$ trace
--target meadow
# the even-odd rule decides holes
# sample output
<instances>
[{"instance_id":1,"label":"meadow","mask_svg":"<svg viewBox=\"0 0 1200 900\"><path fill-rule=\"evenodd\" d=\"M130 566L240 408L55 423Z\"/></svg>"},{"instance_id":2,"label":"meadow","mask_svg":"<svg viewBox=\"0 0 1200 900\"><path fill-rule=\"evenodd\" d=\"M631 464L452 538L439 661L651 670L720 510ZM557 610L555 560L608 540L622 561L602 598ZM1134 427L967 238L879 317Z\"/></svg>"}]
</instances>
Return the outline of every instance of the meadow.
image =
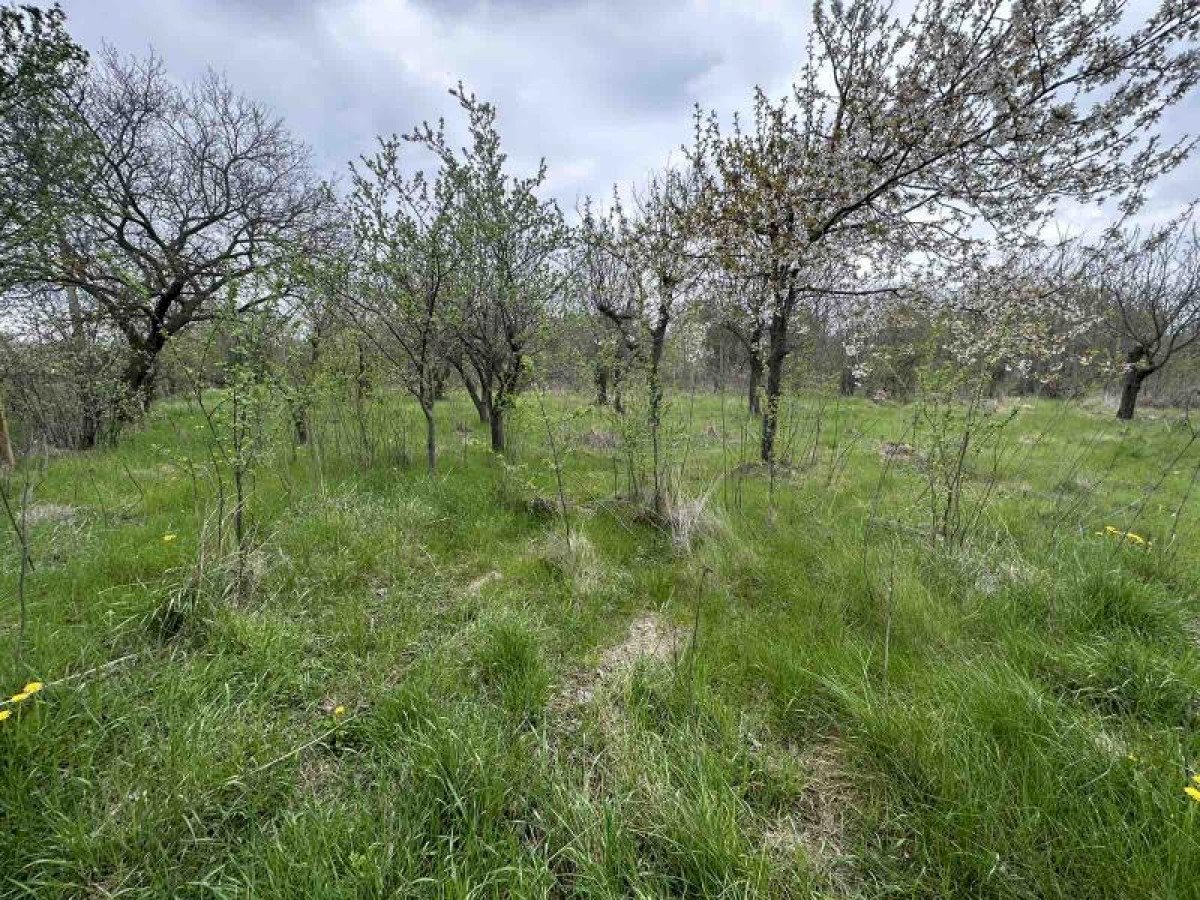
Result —
<instances>
[{"instance_id":1,"label":"meadow","mask_svg":"<svg viewBox=\"0 0 1200 900\"><path fill-rule=\"evenodd\" d=\"M307 446L294 447L285 426L272 425L248 486L246 553L227 551L228 478L195 402L167 400L113 448L29 462L7 482L16 517L25 519L32 567L24 576L12 528L0 550L3 643L0 691L42 682L0 725L0 895L14 897L1089 897L1200 897L1200 802L1186 792L1200 760L1200 538L1195 451L1180 413L1160 410L1123 424L1101 409L1042 400L1001 401L1002 437L965 468L963 539L938 541L928 530L929 461L906 405L808 396L784 410L785 466L757 465L756 430L739 395L671 393L664 451L672 508L654 515L643 501L645 446L611 413L565 393L522 397L506 457L495 457L465 395L439 403L440 468L425 474L420 414L413 404L381 391L358 419L345 404L316 410Z\"/></svg>"}]
</instances>

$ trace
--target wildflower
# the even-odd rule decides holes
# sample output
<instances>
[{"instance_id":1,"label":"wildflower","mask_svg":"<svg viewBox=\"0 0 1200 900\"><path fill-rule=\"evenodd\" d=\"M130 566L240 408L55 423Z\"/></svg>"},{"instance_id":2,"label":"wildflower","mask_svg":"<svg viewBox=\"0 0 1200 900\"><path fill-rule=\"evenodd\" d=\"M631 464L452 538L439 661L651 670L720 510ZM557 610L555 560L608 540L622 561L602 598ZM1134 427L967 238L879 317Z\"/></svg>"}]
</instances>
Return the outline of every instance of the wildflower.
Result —
<instances>
[{"instance_id":1,"label":"wildflower","mask_svg":"<svg viewBox=\"0 0 1200 900\"><path fill-rule=\"evenodd\" d=\"M1200 790L1193 786L1189 785L1184 788L1185 793L1195 801L1200 802Z\"/></svg>"},{"instance_id":2,"label":"wildflower","mask_svg":"<svg viewBox=\"0 0 1200 900\"><path fill-rule=\"evenodd\" d=\"M1196 774L1192 776L1192 780L1198 785L1200 785L1200 774Z\"/></svg>"},{"instance_id":3,"label":"wildflower","mask_svg":"<svg viewBox=\"0 0 1200 900\"><path fill-rule=\"evenodd\" d=\"M174 533L167 533L163 535L162 540L165 543L169 543L175 541L178 536Z\"/></svg>"},{"instance_id":4,"label":"wildflower","mask_svg":"<svg viewBox=\"0 0 1200 900\"><path fill-rule=\"evenodd\" d=\"M2 709L4 710L0 710L0 722L1 722L7 719L12 715L11 710L7 709Z\"/></svg>"},{"instance_id":5,"label":"wildflower","mask_svg":"<svg viewBox=\"0 0 1200 900\"><path fill-rule=\"evenodd\" d=\"M1106 534L1121 538L1139 546L1143 546L1149 548L1150 544L1147 539L1140 535L1133 532L1127 532L1115 527L1111 525L1107 525L1103 532L1094 532L1099 536Z\"/></svg>"},{"instance_id":6,"label":"wildflower","mask_svg":"<svg viewBox=\"0 0 1200 900\"><path fill-rule=\"evenodd\" d=\"M27 699L31 695L28 693L23 691L14 695L10 698L10 702L15 703L22 702Z\"/></svg>"},{"instance_id":7,"label":"wildflower","mask_svg":"<svg viewBox=\"0 0 1200 900\"><path fill-rule=\"evenodd\" d=\"M339 717L345 715L346 709L344 705L337 705L333 711L334 717ZM1197 793L1200 794L1200 792Z\"/></svg>"},{"instance_id":8,"label":"wildflower","mask_svg":"<svg viewBox=\"0 0 1200 900\"><path fill-rule=\"evenodd\" d=\"M35 694L42 690L45 685L39 681L30 681L23 689L23 693L30 695Z\"/></svg>"}]
</instances>

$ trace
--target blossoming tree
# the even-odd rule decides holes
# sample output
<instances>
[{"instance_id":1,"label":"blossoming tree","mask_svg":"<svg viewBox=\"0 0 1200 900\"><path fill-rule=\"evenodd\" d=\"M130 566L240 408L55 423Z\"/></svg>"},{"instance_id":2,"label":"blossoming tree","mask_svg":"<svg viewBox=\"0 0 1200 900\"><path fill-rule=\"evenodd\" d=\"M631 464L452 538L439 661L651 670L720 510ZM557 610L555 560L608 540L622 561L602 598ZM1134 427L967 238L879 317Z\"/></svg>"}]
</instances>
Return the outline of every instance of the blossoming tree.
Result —
<instances>
[{"instance_id":1,"label":"blossoming tree","mask_svg":"<svg viewBox=\"0 0 1200 900\"><path fill-rule=\"evenodd\" d=\"M1167 0L1142 23L1126 22L1121 0L1062 2L1058 0L919 0L910 16L900 17L885 0L821 1L815 5L813 36L798 78L789 95L775 101L758 92L751 128L723 130L715 114L701 119L693 154L707 174L706 233L718 252L746 259L769 285L766 396L762 427L762 457L772 458L788 335L811 273L828 265L912 255L953 256L987 236L1005 240L1043 224L1064 197L1096 202L1120 195L1125 209L1136 207L1148 181L1182 161L1191 141L1164 142L1154 130L1160 114L1196 84L1200 56L1190 43L1200 30L1200 8L1195 3Z\"/></svg>"}]
</instances>

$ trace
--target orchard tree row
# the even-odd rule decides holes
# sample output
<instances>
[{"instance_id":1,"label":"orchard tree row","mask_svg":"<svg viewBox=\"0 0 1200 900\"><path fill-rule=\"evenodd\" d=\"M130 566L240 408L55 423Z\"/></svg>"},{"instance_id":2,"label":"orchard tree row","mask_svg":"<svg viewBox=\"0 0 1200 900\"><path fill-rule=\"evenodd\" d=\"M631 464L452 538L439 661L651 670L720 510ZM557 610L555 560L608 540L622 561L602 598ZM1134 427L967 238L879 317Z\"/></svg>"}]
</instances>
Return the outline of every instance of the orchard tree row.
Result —
<instances>
[{"instance_id":1,"label":"orchard tree row","mask_svg":"<svg viewBox=\"0 0 1200 900\"><path fill-rule=\"evenodd\" d=\"M91 57L72 40L60 9L0 6L0 464L14 464L13 443L86 447L110 438L177 386L166 361L173 346L225 333L218 323L265 315L278 325L272 352L304 380L336 337L376 363L417 403L427 423L426 465L437 466L437 402L455 381L469 394L499 453L516 398L532 384L595 388L596 402L643 419L655 453L654 503L663 502L657 458L666 392L673 383L737 385L758 425L761 459L776 461L781 403L797 380L902 398L915 389L920 359L956 374L953 389L1075 394L1114 382L1122 418L1132 418L1144 384L1165 366L1194 377L1200 325L1200 245L1189 208L1168 223L1135 227L1154 180L1183 163L1194 141L1160 136L1162 114L1189 94L1200 72L1200 6L1167 0L1146 20L1132 21L1120 2L923 0L905 17L880 0L815 4L811 39L797 54L795 84L780 98L755 89L743 116L696 107L693 132L659 172L564 213L546 191L547 164L516 173L501 145L496 108L461 85L451 91L462 117L384 136L341 176L315 171L309 149L278 118L215 74L180 85L159 57L131 58L111 48ZM1090 239L1049 237L1067 203L1106 204L1115 221ZM290 398L299 441L307 434L304 384Z\"/></svg>"}]
</instances>

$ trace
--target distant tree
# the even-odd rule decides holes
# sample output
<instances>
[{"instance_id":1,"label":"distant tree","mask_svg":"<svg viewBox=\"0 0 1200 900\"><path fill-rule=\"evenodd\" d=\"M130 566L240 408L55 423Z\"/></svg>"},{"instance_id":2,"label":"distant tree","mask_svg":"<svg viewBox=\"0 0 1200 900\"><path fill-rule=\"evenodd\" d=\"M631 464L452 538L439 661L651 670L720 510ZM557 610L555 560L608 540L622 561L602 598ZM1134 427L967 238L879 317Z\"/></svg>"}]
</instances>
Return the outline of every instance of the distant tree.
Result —
<instances>
[{"instance_id":1,"label":"distant tree","mask_svg":"<svg viewBox=\"0 0 1200 900\"><path fill-rule=\"evenodd\" d=\"M1126 23L1120 0L1072 4L994 0L922 0L902 19L885 0L834 1L815 4L812 44L790 95L775 103L758 92L751 129L723 134L714 115L699 124L694 158L707 167L707 221L696 233L713 241L719 253L740 257L767 280L770 294L762 455L768 460L774 451L782 368L789 351L789 330L811 273L828 265L856 267L865 259L956 253L979 237L981 224L1009 237L1043 221L1063 196L1095 201L1124 193L1126 209L1140 202L1142 185L1185 158L1190 140L1164 145L1153 128L1164 110L1195 85L1200 57L1191 45L1200 27L1200 5L1168 2L1141 24Z\"/></svg>"},{"instance_id":2,"label":"distant tree","mask_svg":"<svg viewBox=\"0 0 1200 900\"><path fill-rule=\"evenodd\" d=\"M1101 269L1096 288L1101 305L1101 320L1107 330L1121 342L1124 359L1121 396L1116 417L1126 420L1133 419L1142 387L1147 380L1200 341L1200 235L1190 214L1185 220L1152 229L1148 233L1126 232L1104 249L1104 257L1116 262Z\"/></svg>"},{"instance_id":3,"label":"distant tree","mask_svg":"<svg viewBox=\"0 0 1200 900\"><path fill-rule=\"evenodd\" d=\"M764 368L764 335L767 322L765 314L769 298L766 281L762 278L743 276L735 269L723 271L710 295L710 316L715 324L734 339L746 358L747 394L748 411L753 415L761 414L761 392Z\"/></svg>"},{"instance_id":4,"label":"distant tree","mask_svg":"<svg viewBox=\"0 0 1200 900\"><path fill-rule=\"evenodd\" d=\"M79 106L79 115L98 150L96 167L84 190L71 198L72 209L59 240L44 245L40 272L47 281L81 293L126 341L128 355L122 378L129 402L143 410L151 402L157 360L169 340L194 323L214 318L218 299L242 283L238 304L242 311L279 297L289 289L287 259L323 225L330 194L310 170L308 151L259 105L235 93L224 80L212 73L186 89L169 80L157 56L142 61L122 58L110 49L104 53Z\"/></svg>"},{"instance_id":5,"label":"distant tree","mask_svg":"<svg viewBox=\"0 0 1200 900\"><path fill-rule=\"evenodd\" d=\"M623 267L624 290L597 292L594 298L595 310L611 322L621 335L626 350L644 367L647 383L647 409L654 468L654 506L661 513L665 508L665 487L662 476L661 430L664 395L662 366L668 331L683 312L694 287L704 270L703 261L695 249L690 222L699 187L691 170L668 169L650 179L644 191L636 195L632 217L615 198L606 223L585 220L585 231L598 250L614 257Z\"/></svg>"},{"instance_id":6,"label":"distant tree","mask_svg":"<svg viewBox=\"0 0 1200 900\"><path fill-rule=\"evenodd\" d=\"M526 378L526 358L534 351L549 305L559 294L566 282L560 259L570 236L556 203L537 197L547 174L544 160L533 175L519 178L506 172L507 155L501 151L495 107L460 87L452 92L468 118L470 145L459 152L447 141L441 128L425 124L408 137L435 152L456 195L455 221L462 257L457 301L452 318L454 332L463 353L457 363L489 418L492 451L502 452L506 445L505 423L509 411Z\"/></svg>"},{"instance_id":7,"label":"distant tree","mask_svg":"<svg viewBox=\"0 0 1200 900\"><path fill-rule=\"evenodd\" d=\"M612 215L600 215L588 198L580 210L581 223L572 246L571 272L576 296L587 321L597 405L605 406L611 404L617 413L623 413L623 386L635 348L631 343L633 338L621 323L632 313L633 294L630 274L623 260L613 250L617 242Z\"/></svg>"},{"instance_id":8,"label":"distant tree","mask_svg":"<svg viewBox=\"0 0 1200 900\"><path fill-rule=\"evenodd\" d=\"M436 468L435 405L444 376L446 354L453 338L451 315L455 273L462 260L456 228L456 185L443 169L430 180L422 171L407 177L401 167L401 139L395 136L380 141L380 151L353 167L353 188L349 202L354 237L358 241L359 277L347 299L349 312L381 353L398 371L402 383L420 406L427 425L426 455L429 472ZM442 142L440 130L432 136Z\"/></svg>"}]
</instances>

